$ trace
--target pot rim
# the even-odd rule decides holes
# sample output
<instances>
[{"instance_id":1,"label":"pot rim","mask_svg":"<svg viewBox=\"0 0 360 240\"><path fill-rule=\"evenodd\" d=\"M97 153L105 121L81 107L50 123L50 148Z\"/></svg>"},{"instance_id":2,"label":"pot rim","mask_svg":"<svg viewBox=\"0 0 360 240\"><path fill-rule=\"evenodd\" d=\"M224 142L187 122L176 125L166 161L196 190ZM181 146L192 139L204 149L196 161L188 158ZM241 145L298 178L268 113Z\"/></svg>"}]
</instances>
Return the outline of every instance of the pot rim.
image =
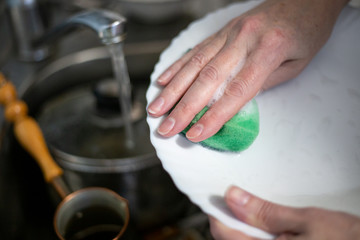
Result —
<instances>
[{"instance_id":1,"label":"pot rim","mask_svg":"<svg viewBox=\"0 0 360 240\"><path fill-rule=\"evenodd\" d=\"M155 152L152 152L132 157L120 158L113 158L103 159L91 158L73 155L62 151L53 147L50 147L56 161L65 169L67 169L82 172L105 173L111 173L128 172L137 171L158 165L161 163L157 157Z\"/></svg>"}]
</instances>

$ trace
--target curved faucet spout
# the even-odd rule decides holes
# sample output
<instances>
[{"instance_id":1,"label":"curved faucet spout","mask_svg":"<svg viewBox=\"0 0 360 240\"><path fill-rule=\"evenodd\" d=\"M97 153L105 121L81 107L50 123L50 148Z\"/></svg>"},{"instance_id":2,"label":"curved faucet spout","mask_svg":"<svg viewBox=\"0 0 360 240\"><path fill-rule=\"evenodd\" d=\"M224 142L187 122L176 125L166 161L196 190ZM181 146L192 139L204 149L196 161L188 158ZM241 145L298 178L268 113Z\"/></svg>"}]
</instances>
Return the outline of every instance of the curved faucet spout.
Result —
<instances>
[{"instance_id":1,"label":"curved faucet spout","mask_svg":"<svg viewBox=\"0 0 360 240\"><path fill-rule=\"evenodd\" d=\"M84 26L89 28L93 30L99 37L103 44L111 44L120 42L125 39L126 34L125 29L126 19L122 16L116 13L110 11L97 9L95 10L90 10L77 14L70 18L66 21L55 28L53 33L56 35L56 31L61 32L75 26Z\"/></svg>"},{"instance_id":2,"label":"curved faucet spout","mask_svg":"<svg viewBox=\"0 0 360 240\"><path fill-rule=\"evenodd\" d=\"M46 45L48 45L55 41L62 35L77 27L82 26L89 28L95 32L103 44L107 45L117 43L123 41L126 35L125 29L126 19L119 14L107 10L99 9L90 10L79 13L71 17L53 28L49 32L44 33L43 23L38 11L37 0L19 0L15 1L7 1L10 12L11 19L13 23L14 32L18 45L18 51L21 59L27 61L40 61L47 57L49 52Z\"/></svg>"},{"instance_id":3,"label":"curved faucet spout","mask_svg":"<svg viewBox=\"0 0 360 240\"><path fill-rule=\"evenodd\" d=\"M118 14L109 11L101 10L93 10L78 14L71 18L68 22L70 23L78 24L90 27L92 29L96 32L98 36L101 40L103 44L111 44L120 42L124 40L126 36L125 25L126 27L126 19L122 16Z\"/></svg>"},{"instance_id":4,"label":"curved faucet spout","mask_svg":"<svg viewBox=\"0 0 360 240\"><path fill-rule=\"evenodd\" d=\"M34 46L37 47L55 40L64 33L74 29L78 26L81 26L89 28L95 32L103 44L107 45L110 44L118 43L124 40L126 36L125 26L126 24L126 19L122 16L116 13L110 11L104 10L97 9L93 10L90 10L79 13L69 18L69 19L55 27L41 38L34 42Z\"/></svg>"}]
</instances>

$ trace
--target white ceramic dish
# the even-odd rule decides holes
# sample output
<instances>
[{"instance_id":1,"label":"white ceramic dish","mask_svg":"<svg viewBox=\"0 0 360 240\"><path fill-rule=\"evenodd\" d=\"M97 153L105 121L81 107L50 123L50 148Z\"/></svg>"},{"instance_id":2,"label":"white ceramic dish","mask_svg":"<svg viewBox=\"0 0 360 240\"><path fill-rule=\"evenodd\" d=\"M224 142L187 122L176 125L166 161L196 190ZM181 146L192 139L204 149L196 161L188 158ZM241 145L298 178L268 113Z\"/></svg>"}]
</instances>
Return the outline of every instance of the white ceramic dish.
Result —
<instances>
[{"instance_id":1,"label":"white ceramic dish","mask_svg":"<svg viewBox=\"0 0 360 240\"><path fill-rule=\"evenodd\" d=\"M192 144L180 135L170 138L162 138L155 132L163 118L147 118L151 133L151 140L164 167L170 174L178 188L190 197L192 201L201 207L203 211L214 216L232 228L240 230L252 236L272 239L271 235L243 223L233 217L224 204L222 197L229 186L233 184L241 187L265 199L282 204L301 207L312 206L344 211L360 216L360 38L360 11L347 7L342 13L328 42L303 72L295 79L257 96L260 114L260 134L252 146L247 150L239 154L222 153L207 149L197 144ZM152 101L162 89L155 84L156 78L173 62L187 50L206 37L219 29L230 19L255 6L260 1L252 1L244 3L237 3L215 12L193 23L173 40L171 44L162 54L151 77L151 83L147 93L147 101Z\"/></svg>"}]
</instances>

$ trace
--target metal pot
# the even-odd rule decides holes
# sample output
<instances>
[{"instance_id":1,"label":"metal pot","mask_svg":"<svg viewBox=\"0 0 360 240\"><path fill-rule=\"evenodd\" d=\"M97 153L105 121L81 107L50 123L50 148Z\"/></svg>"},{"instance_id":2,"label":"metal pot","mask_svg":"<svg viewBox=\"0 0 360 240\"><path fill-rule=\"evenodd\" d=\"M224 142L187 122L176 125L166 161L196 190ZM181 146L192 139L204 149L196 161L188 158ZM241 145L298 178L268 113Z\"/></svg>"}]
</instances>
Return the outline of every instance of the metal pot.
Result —
<instances>
[{"instance_id":1,"label":"metal pot","mask_svg":"<svg viewBox=\"0 0 360 240\"><path fill-rule=\"evenodd\" d=\"M60 129L59 133L67 131L61 130L61 126L56 124L49 127L49 118L62 118L65 122L70 119L72 115L64 115L60 112L53 111L58 101L66 101L61 97L68 92L87 89L102 79L112 78L111 63L106 49L98 48L88 50L68 56L51 64L41 71L31 82L24 92L23 97L28 104L31 111L36 117L44 133L45 138L52 151L54 158L64 170L64 177L72 191L93 186L109 188L125 198L129 201L131 221L140 230L151 228L177 219L185 214L187 209L191 204L185 195L178 191L168 174L164 170L151 145L149 138L145 135L149 132L145 123L145 115L136 115L136 122L141 127L140 132L137 136L141 141L141 148L124 157L114 155L109 157L94 156L83 154L79 149L82 145L81 141L71 144L75 152L56 142L56 131ZM130 73L134 90L139 93L138 101L145 101L141 93L149 84L143 79L148 76L138 76ZM145 112L145 102L142 102L143 110ZM103 134L101 139L105 138L107 134ZM71 140L63 138L64 142ZM75 129L69 131L75 133ZM79 124L79 129L83 125Z\"/></svg>"}]
</instances>

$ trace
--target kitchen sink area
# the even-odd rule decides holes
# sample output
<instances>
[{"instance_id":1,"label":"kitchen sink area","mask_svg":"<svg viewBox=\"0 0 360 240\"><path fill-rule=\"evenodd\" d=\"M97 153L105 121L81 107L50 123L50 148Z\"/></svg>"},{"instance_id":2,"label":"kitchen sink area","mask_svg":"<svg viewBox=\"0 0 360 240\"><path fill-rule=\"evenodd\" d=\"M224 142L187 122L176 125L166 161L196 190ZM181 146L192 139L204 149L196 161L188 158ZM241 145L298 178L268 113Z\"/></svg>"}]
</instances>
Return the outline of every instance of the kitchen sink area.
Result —
<instances>
[{"instance_id":1,"label":"kitchen sink area","mask_svg":"<svg viewBox=\"0 0 360 240\"><path fill-rule=\"evenodd\" d=\"M39 123L52 156L64 171L64 180L72 191L94 186L107 188L114 191L128 200L130 211L130 223L121 239L152 240L178 240L187 239L202 240L211 239L207 218L186 196L177 189L169 175L165 172L149 140L149 130L145 120L146 116L146 106L145 93L150 81L150 76L161 53L170 43L172 39L191 22L229 1L213 1L214 5L205 11L203 7L199 13L194 14L195 4L191 10L165 16L154 18L145 14L141 15L132 8L129 15L123 11L127 5L114 5L114 1L74 1L60 0L42 1L22 1L26 4L38 4L41 17L46 19L45 29L50 29L77 13L84 11L103 8L127 17L126 26L126 39L122 40L125 60L131 85L131 111L129 115L135 138L135 149L127 149L121 105L119 101L119 87L114 79L114 72L109 50L90 29L77 28L70 33L47 41L49 56L39 60L20 59L21 39L14 24L14 13L12 8L3 3L0 7L1 24L0 31L8 34L3 34L0 61L1 71L11 83L15 85L19 98L25 101L29 109L29 115ZM14 136L12 124L5 121L3 108L0 112L1 131L0 136L0 238L8 240L25 239L58 239L54 227L53 219L57 206L61 200L51 185L45 182L40 168L29 153L22 148ZM132 1L122 1L128 5Z\"/></svg>"}]
</instances>

